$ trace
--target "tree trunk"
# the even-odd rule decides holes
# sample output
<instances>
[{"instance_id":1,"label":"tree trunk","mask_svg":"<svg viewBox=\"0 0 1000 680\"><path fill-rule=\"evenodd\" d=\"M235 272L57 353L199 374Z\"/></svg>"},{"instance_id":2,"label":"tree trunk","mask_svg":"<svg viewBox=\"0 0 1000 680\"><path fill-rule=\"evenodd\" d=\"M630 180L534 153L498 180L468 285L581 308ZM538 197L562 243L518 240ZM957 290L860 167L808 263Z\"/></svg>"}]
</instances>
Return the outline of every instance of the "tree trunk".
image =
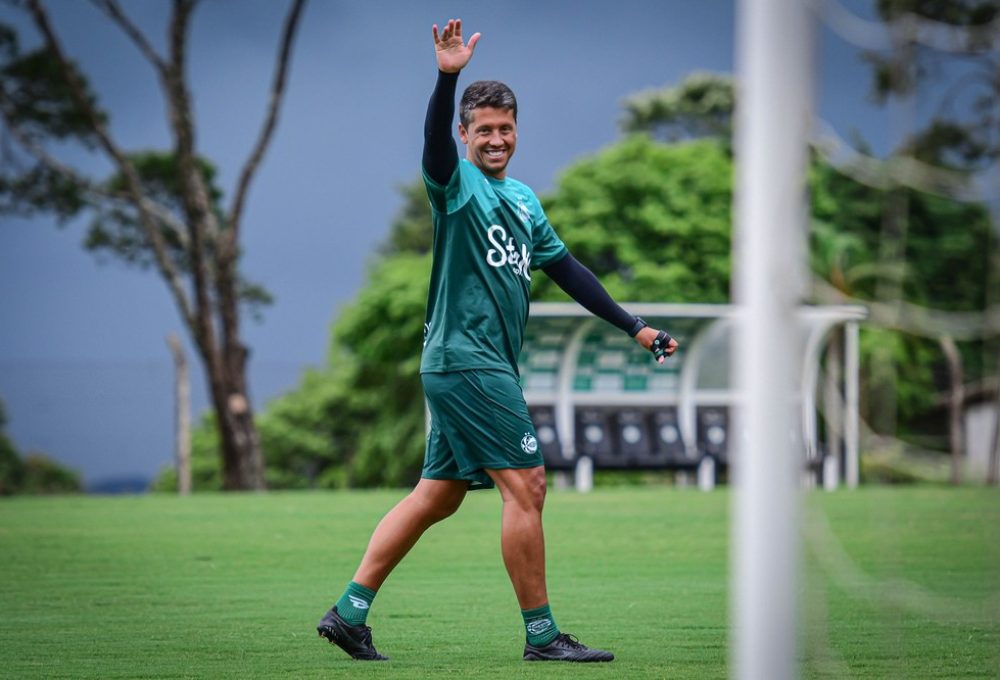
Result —
<instances>
[{"instance_id":1,"label":"tree trunk","mask_svg":"<svg viewBox=\"0 0 1000 680\"><path fill-rule=\"evenodd\" d=\"M963 371L961 357L953 338L949 336L944 336L938 339L947 361L949 377L949 441L951 453L951 483L955 485L961 484L961 467L964 444L963 409L964 401L964 388Z\"/></svg>"},{"instance_id":2,"label":"tree trunk","mask_svg":"<svg viewBox=\"0 0 1000 680\"><path fill-rule=\"evenodd\" d=\"M175 408L176 418L175 451L178 491L179 495L189 495L192 489L191 460L191 415L189 371L187 361L180 338L172 332L167 339L175 363Z\"/></svg>"},{"instance_id":3,"label":"tree trunk","mask_svg":"<svg viewBox=\"0 0 1000 680\"><path fill-rule=\"evenodd\" d=\"M266 490L263 460L259 437L255 426L251 404L246 388L245 371L245 361L232 360L224 362L221 353L214 352L204 356L205 365L209 368L209 386L220 437L223 490ZM226 369L235 364L239 364L239 370L234 372Z\"/></svg>"}]
</instances>

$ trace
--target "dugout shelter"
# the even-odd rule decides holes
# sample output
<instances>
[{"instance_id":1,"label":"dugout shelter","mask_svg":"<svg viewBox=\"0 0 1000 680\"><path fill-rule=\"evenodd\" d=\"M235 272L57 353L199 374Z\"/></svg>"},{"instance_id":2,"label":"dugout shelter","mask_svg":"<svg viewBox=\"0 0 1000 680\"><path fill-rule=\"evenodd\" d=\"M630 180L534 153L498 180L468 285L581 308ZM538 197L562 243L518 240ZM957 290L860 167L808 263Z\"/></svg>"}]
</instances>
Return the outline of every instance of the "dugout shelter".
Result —
<instances>
[{"instance_id":1,"label":"dugout shelter","mask_svg":"<svg viewBox=\"0 0 1000 680\"><path fill-rule=\"evenodd\" d=\"M731 305L630 303L623 305L655 327L667 329L679 342L679 350L662 365L655 364L650 353L574 303L532 303L519 364L522 386L547 468L585 492L592 486L593 470L676 470L683 479L693 476L701 488L710 490L727 470L733 451L732 412L741 399L733 379L732 356L737 308ZM797 397L802 429L789 435L803 445L803 481L833 489L842 481L854 488L858 477L858 325L868 313L860 306L808 306L801 309L799 321L803 336L802 385Z\"/></svg>"}]
</instances>

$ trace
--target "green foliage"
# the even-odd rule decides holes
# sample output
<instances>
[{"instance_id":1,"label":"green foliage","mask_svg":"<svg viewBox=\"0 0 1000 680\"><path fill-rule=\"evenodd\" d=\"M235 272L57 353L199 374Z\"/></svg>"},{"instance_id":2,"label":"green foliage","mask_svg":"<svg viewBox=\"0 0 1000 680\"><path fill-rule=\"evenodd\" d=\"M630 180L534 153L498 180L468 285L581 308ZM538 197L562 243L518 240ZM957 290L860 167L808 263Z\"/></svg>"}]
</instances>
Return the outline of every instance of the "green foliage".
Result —
<instances>
[{"instance_id":1,"label":"green foliage","mask_svg":"<svg viewBox=\"0 0 1000 680\"><path fill-rule=\"evenodd\" d=\"M380 255L391 255L401 253L425 254L431 252L433 237L431 222L432 217L430 207L422 181L418 180L398 187L403 199L403 205L390 227L389 235L379 250Z\"/></svg>"},{"instance_id":2,"label":"green foliage","mask_svg":"<svg viewBox=\"0 0 1000 680\"><path fill-rule=\"evenodd\" d=\"M23 460L23 474L20 492L28 494L54 494L77 493L82 490L82 484L78 473L69 469L41 453L28 453Z\"/></svg>"},{"instance_id":3,"label":"green foliage","mask_svg":"<svg viewBox=\"0 0 1000 680\"><path fill-rule=\"evenodd\" d=\"M731 160L720 142L707 140L671 145L659 143L645 135L635 135L573 165L560 177L555 192L543 201L547 215L572 254L595 273L614 298L624 301L723 303L729 298L732 167ZM533 283L534 299L568 299L547 277L540 276Z\"/></svg>"},{"instance_id":4,"label":"green foliage","mask_svg":"<svg viewBox=\"0 0 1000 680\"><path fill-rule=\"evenodd\" d=\"M97 137L84 114L76 104L57 60L47 49L40 49L24 54L20 53L16 34L10 26L0 24L0 105L6 117L18 121L23 132L31 137L50 137L61 140L73 139L87 147L96 146ZM70 68L83 89L84 96L97 113L99 121L104 125L108 117L101 111L85 77L75 64L70 63Z\"/></svg>"},{"instance_id":5,"label":"green foliage","mask_svg":"<svg viewBox=\"0 0 1000 680\"><path fill-rule=\"evenodd\" d=\"M860 336L863 388L861 394L861 415L876 432L894 434L893 427L903 435L922 430L921 423L927 413L934 409L936 393L946 387L941 350L934 341L872 326L864 326ZM895 403L895 410L885 406Z\"/></svg>"},{"instance_id":6,"label":"green foliage","mask_svg":"<svg viewBox=\"0 0 1000 680\"><path fill-rule=\"evenodd\" d=\"M16 494L50 494L73 493L81 491L82 485L78 474L41 453L29 453L22 458L6 433L7 416L4 404L0 400L0 496Z\"/></svg>"},{"instance_id":7,"label":"green foliage","mask_svg":"<svg viewBox=\"0 0 1000 680\"><path fill-rule=\"evenodd\" d=\"M0 496L10 495L18 492L23 485L24 473L24 465L12 443L5 435L0 434Z\"/></svg>"},{"instance_id":8,"label":"green foliage","mask_svg":"<svg viewBox=\"0 0 1000 680\"><path fill-rule=\"evenodd\" d=\"M344 483L354 486L402 485L416 482L423 454L424 412L419 370L430 263L430 255L401 253L384 259L372 267L368 284L359 294L355 302L344 310L334 326L330 360L344 389L334 402L337 417L342 420L339 441L344 447L346 470Z\"/></svg>"},{"instance_id":9,"label":"green foliage","mask_svg":"<svg viewBox=\"0 0 1000 680\"><path fill-rule=\"evenodd\" d=\"M816 164L812 172L812 188L814 227L812 235L813 264L816 272L852 296L875 299L879 277L902 281L905 300L915 304L956 311L974 311L986 308L986 284L994 238L989 214L982 205L957 202L909 190L905 195L907 210L906 249L901 258L905 266L877 267L888 197L886 192L859 184L828 166Z\"/></svg>"},{"instance_id":10,"label":"green foliage","mask_svg":"<svg viewBox=\"0 0 1000 680\"><path fill-rule=\"evenodd\" d=\"M86 249L98 255L113 257L144 270L156 265L154 253L134 208L125 201L128 194L128 184L123 174L115 173L103 183L102 188L107 194L122 199L96 207L84 244ZM160 233L176 268L183 273L191 273L191 251L190 236L186 228L182 189L179 184L180 172L176 155L168 152L147 151L128 155L129 159L138 174L146 196L167 209L175 217L170 222L160 217L158 224ZM209 160L200 157L196 163L209 191L209 200L217 222L224 231L228 226L221 203L224 195L216 183L217 169ZM246 280L241 275L237 290L240 299L254 318L259 318L261 308L274 302L271 295L262 285ZM205 234L202 252L210 268L216 264L217 240L221 234Z\"/></svg>"},{"instance_id":11,"label":"green foliage","mask_svg":"<svg viewBox=\"0 0 1000 680\"><path fill-rule=\"evenodd\" d=\"M142 269L147 269L155 265L155 258L134 208L124 200L128 197L128 183L122 173L115 173L104 182L102 188L110 195L120 197L122 201L107 205L95 213L84 243L85 248L95 253L112 255ZM129 155L129 159L135 169L148 196L168 209L175 219L169 223L163 219L158 220L158 227L175 265L183 272L190 272L188 235L185 230L176 228L184 225L184 209L179 177L178 159L174 153L148 151ZM220 224L224 224L220 205L221 191L215 184L216 168L205 159L199 159L199 169L211 193L210 202ZM208 253L215 253L215 243L208 242Z\"/></svg>"},{"instance_id":12,"label":"green foliage","mask_svg":"<svg viewBox=\"0 0 1000 680\"><path fill-rule=\"evenodd\" d=\"M984 206L953 201L909 190L903 197L907 210L905 249L898 262L887 265L880 261L885 214L890 193L859 184L826 165L814 164L811 175L813 221L810 247L812 271L849 296L877 301L880 281L901 285L903 301L928 308L956 311L976 311L986 309L989 271L996 266L996 248L990 216ZM896 331L868 326L862 336L862 417L879 432L894 434L892 428L905 435L925 430L926 415L935 408L935 396L948 387L943 355L936 341ZM983 340L960 343L967 381L985 375ZM881 405L895 403L899 412L888 413Z\"/></svg>"},{"instance_id":13,"label":"green foliage","mask_svg":"<svg viewBox=\"0 0 1000 680\"><path fill-rule=\"evenodd\" d=\"M61 224L83 211L89 204L87 198L79 185L68 180L62 175L40 165L17 175L0 174L0 214L9 214L27 217L40 212L51 212Z\"/></svg>"},{"instance_id":14,"label":"green foliage","mask_svg":"<svg viewBox=\"0 0 1000 680\"><path fill-rule=\"evenodd\" d=\"M341 480L330 472L343 462L342 449L335 444L341 439L344 425L333 406L343 390L342 384L331 371L308 370L304 375L297 389L271 403L264 414L259 419L258 424L266 459L268 488L296 488L311 486L329 488L342 486Z\"/></svg>"},{"instance_id":15,"label":"green foliage","mask_svg":"<svg viewBox=\"0 0 1000 680\"><path fill-rule=\"evenodd\" d=\"M627 133L646 132L667 141L676 141L684 139L711 137L726 141L730 140L732 135L732 114L735 104L733 81L731 75L697 72L690 75L678 85L642 91L627 98L623 104L625 113L621 122L622 129Z\"/></svg>"}]
</instances>

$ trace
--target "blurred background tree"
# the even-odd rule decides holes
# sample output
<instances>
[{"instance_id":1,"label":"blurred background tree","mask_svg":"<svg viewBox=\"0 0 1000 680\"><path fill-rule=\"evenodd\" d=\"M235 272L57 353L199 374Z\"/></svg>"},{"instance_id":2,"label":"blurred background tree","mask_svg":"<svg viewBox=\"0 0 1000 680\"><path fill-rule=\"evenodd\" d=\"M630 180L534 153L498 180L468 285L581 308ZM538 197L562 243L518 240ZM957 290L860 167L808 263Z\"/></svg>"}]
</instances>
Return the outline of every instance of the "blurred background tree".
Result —
<instances>
[{"instance_id":1,"label":"blurred background tree","mask_svg":"<svg viewBox=\"0 0 1000 680\"><path fill-rule=\"evenodd\" d=\"M27 0L10 6L26 9L43 40L43 47L22 53L16 31L0 23L0 116L5 134L4 162L0 170L0 212L20 214L50 213L64 223L81 215L92 218L84 247L142 269L155 269L167 286L204 368L219 433L218 444L223 489L261 489L265 487L263 454L251 404L246 368L249 351L241 337L241 313L248 309L253 314L271 298L263 288L244 279L239 270L241 228L247 193L272 137L283 98L289 59L304 0L292 0L284 25L275 64L270 100L260 132L240 173L230 206L224 209L214 166L196 152L197 127L187 80L187 43L196 0L175 0L168 29L169 55L161 56L115 0L95 0L94 4L127 35L155 72L168 110L168 124L176 145L169 151L133 152L120 147L111 133L110 114L102 109L85 76L65 52L41 0ZM103 179L87 175L59 158L69 150L99 152L115 171Z\"/></svg>"}]
</instances>

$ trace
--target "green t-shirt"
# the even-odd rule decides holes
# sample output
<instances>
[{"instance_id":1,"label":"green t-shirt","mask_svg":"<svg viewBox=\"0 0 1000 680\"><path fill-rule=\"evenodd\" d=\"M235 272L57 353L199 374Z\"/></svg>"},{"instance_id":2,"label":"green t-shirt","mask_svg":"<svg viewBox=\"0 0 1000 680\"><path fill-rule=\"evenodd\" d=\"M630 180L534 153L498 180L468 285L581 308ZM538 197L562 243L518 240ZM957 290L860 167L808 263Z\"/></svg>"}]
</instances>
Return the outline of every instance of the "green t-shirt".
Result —
<instances>
[{"instance_id":1,"label":"green t-shirt","mask_svg":"<svg viewBox=\"0 0 1000 680\"><path fill-rule=\"evenodd\" d=\"M483 173L466 159L461 159L446 187L436 183L424 173L424 181L432 207L434 231L432 268L421 367L422 373L488 368L509 371L517 375L517 362L528 316L531 270L545 267L563 257L567 250L551 226L536 196L526 185L511 178L498 180Z\"/></svg>"}]
</instances>

